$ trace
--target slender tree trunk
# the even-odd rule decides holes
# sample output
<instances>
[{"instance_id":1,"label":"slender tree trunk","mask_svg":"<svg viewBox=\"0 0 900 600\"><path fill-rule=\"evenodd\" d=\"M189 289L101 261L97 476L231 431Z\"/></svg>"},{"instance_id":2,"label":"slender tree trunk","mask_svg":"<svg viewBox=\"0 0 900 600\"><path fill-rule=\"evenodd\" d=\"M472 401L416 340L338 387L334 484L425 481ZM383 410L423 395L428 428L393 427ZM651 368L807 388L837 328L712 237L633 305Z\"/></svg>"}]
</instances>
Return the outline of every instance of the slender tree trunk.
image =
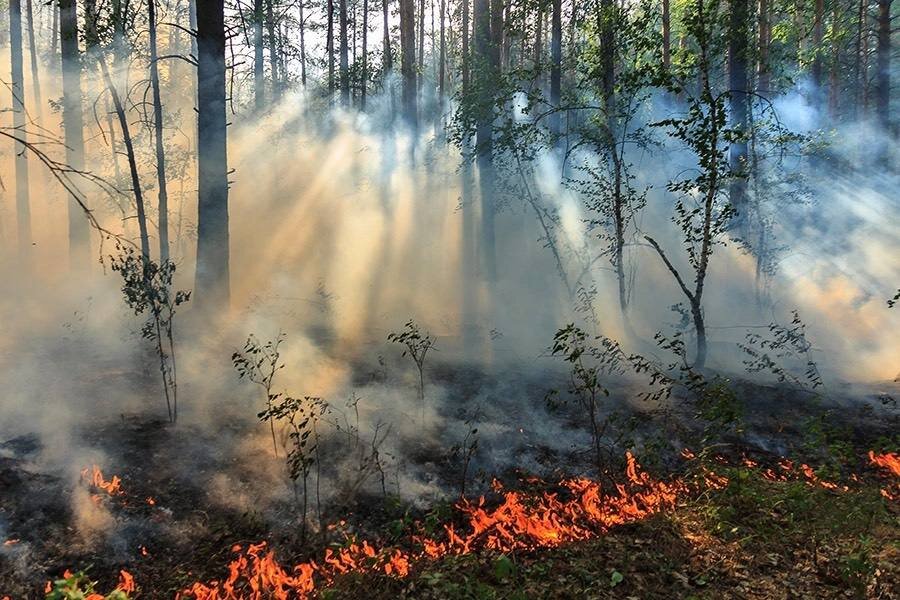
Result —
<instances>
[{"instance_id":1,"label":"slender tree trunk","mask_svg":"<svg viewBox=\"0 0 900 600\"><path fill-rule=\"evenodd\" d=\"M562 48L562 0L552 0L552 7L551 65L550 82L550 105L558 110L551 115L550 129L553 136L558 138L561 131L561 116L559 112L561 97L561 70ZM556 143L560 143L557 138Z\"/></svg>"},{"instance_id":2,"label":"slender tree trunk","mask_svg":"<svg viewBox=\"0 0 900 600\"><path fill-rule=\"evenodd\" d=\"M79 55L77 17L75 0L59 0L60 48L62 60L63 100L63 123L66 151L66 163L75 170L84 170L84 144L81 75L81 63ZM74 199L68 210L69 232L69 248L71 265L79 269L86 267L88 263L88 252L89 236L88 223Z\"/></svg>"},{"instance_id":3,"label":"slender tree trunk","mask_svg":"<svg viewBox=\"0 0 900 600\"><path fill-rule=\"evenodd\" d=\"M495 83L493 42L491 32L491 11L490 0L474 0L474 39L476 62L473 71L476 78L475 84L478 95L476 113L476 147L482 215L481 236L483 275L488 281L496 281L496 269L494 219L495 213L493 186L493 153L492 124L494 117L492 87Z\"/></svg>"},{"instance_id":4,"label":"slender tree trunk","mask_svg":"<svg viewBox=\"0 0 900 600\"><path fill-rule=\"evenodd\" d=\"M662 0L662 49L663 67L668 70L671 64L671 21L670 0ZM765 3L765 0L760 1Z\"/></svg>"},{"instance_id":5,"label":"slender tree trunk","mask_svg":"<svg viewBox=\"0 0 900 600\"><path fill-rule=\"evenodd\" d=\"M747 133L748 119L748 92L749 88L748 77L748 32L749 6L748 0L731 0L729 26L729 38L728 61L730 98L729 103L730 127L743 135ZM748 216L746 177L748 147L746 137L730 143L729 152L730 170L740 176L733 178L730 187L730 200L732 207L738 212L737 223L746 228Z\"/></svg>"},{"instance_id":6,"label":"slender tree trunk","mask_svg":"<svg viewBox=\"0 0 900 600\"><path fill-rule=\"evenodd\" d=\"M878 0L877 37L875 79L875 98L878 121L883 127L885 131L889 131L891 122L890 107L890 71L891 49L891 0Z\"/></svg>"},{"instance_id":7,"label":"slender tree trunk","mask_svg":"<svg viewBox=\"0 0 900 600\"><path fill-rule=\"evenodd\" d=\"M539 77L539 73L541 69L543 50L543 3L538 4L535 21L534 65L536 77Z\"/></svg>"},{"instance_id":8,"label":"slender tree trunk","mask_svg":"<svg viewBox=\"0 0 900 600\"><path fill-rule=\"evenodd\" d=\"M470 83L470 13L469 9L470 5L470 0L462 0L462 29L461 52L461 76L462 94L465 99L469 91Z\"/></svg>"},{"instance_id":9,"label":"slender tree trunk","mask_svg":"<svg viewBox=\"0 0 900 600\"><path fill-rule=\"evenodd\" d=\"M390 74L393 69L393 61L390 37L389 16L389 0L382 0L383 26L383 74L386 78Z\"/></svg>"},{"instance_id":10,"label":"slender tree trunk","mask_svg":"<svg viewBox=\"0 0 900 600\"><path fill-rule=\"evenodd\" d=\"M334 0L327 0L326 6L327 14L326 45L326 51L328 55L327 61L328 65L328 86L329 96L333 96L335 88L335 72L334 49Z\"/></svg>"},{"instance_id":11,"label":"slender tree trunk","mask_svg":"<svg viewBox=\"0 0 900 600\"><path fill-rule=\"evenodd\" d=\"M199 189L197 259L195 288L198 304L215 309L227 308L229 303L229 246L226 111L226 94L224 0L203 0L197 4L198 36L198 185Z\"/></svg>"},{"instance_id":12,"label":"slender tree trunk","mask_svg":"<svg viewBox=\"0 0 900 600\"><path fill-rule=\"evenodd\" d=\"M863 66L865 58L863 52L863 45L865 34L865 29L867 16L866 11L866 4L868 0L858 0L857 13L857 30L855 42L854 71L853 88L855 92L854 105L857 118L861 115L862 97L863 97L862 90L865 84L864 79Z\"/></svg>"},{"instance_id":13,"label":"slender tree trunk","mask_svg":"<svg viewBox=\"0 0 900 600\"><path fill-rule=\"evenodd\" d=\"M829 112L832 117L837 117L839 106L839 102L840 86L839 81L840 59L840 7L838 3L834 1L832 9L831 38L831 61L829 72Z\"/></svg>"},{"instance_id":14,"label":"slender tree trunk","mask_svg":"<svg viewBox=\"0 0 900 600\"><path fill-rule=\"evenodd\" d=\"M26 124L26 104L24 80L22 34L22 16L20 0L9 0L9 31L11 66L11 84L13 116L13 124L16 135L24 140L27 139ZM31 244L31 228L28 159L25 147L15 141L15 174L18 252L23 267L27 266Z\"/></svg>"},{"instance_id":15,"label":"slender tree trunk","mask_svg":"<svg viewBox=\"0 0 900 600\"><path fill-rule=\"evenodd\" d=\"M39 126L43 123L43 112L42 97L38 64L38 57L34 21L33 4L32 0L26 0L27 25L29 40L30 65L33 91L33 99L34 115Z\"/></svg>"},{"instance_id":16,"label":"slender tree trunk","mask_svg":"<svg viewBox=\"0 0 900 600\"><path fill-rule=\"evenodd\" d=\"M401 72L404 86L402 91L404 114L407 121L413 129L417 129L417 97L415 49L415 27L414 0L400 0Z\"/></svg>"},{"instance_id":17,"label":"slender tree trunk","mask_svg":"<svg viewBox=\"0 0 900 600\"><path fill-rule=\"evenodd\" d=\"M158 222L160 251L159 256L161 265L166 263L169 259L168 204L168 199L163 136L163 108L161 100L158 66L156 8L156 0L148 0L148 13L150 56L150 76L153 101L155 148L157 167L158 201Z\"/></svg>"},{"instance_id":18,"label":"slender tree trunk","mask_svg":"<svg viewBox=\"0 0 900 600\"><path fill-rule=\"evenodd\" d=\"M305 88L307 83L306 60L305 31L306 25L304 13L304 3L302 0L298 2L299 10L299 25L300 47L301 75L301 85Z\"/></svg>"},{"instance_id":19,"label":"slender tree trunk","mask_svg":"<svg viewBox=\"0 0 900 600\"><path fill-rule=\"evenodd\" d=\"M362 111L366 111L367 87L369 74L368 73L368 48L367 41L369 24L368 23L369 9L368 0L363 0L363 18L362 37L361 60L361 77L360 106Z\"/></svg>"},{"instance_id":20,"label":"slender tree trunk","mask_svg":"<svg viewBox=\"0 0 900 600\"><path fill-rule=\"evenodd\" d=\"M349 61L348 60L348 23L347 0L339 0L340 54L340 80L341 102L345 107L349 107L350 103Z\"/></svg>"},{"instance_id":21,"label":"slender tree trunk","mask_svg":"<svg viewBox=\"0 0 900 600\"><path fill-rule=\"evenodd\" d=\"M769 0L759 0L758 13L758 54L757 77L757 92L763 96L768 96L770 92L771 80L769 64L770 27Z\"/></svg>"},{"instance_id":22,"label":"slender tree trunk","mask_svg":"<svg viewBox=\"0 0 900 600\"><path fill-rule=\"evenodd\" d=\"M446 0L440 0L440 43L439 66L439 112L443 113L443 105L445 96L446 48L445 16L446 10Z\"/></svg>"},{"instance_id":23,"label":"slender tree trunk","mask_svg":"<svg viewBox=\"0 0 900 600\"><path fill-rule=\"evenodd\" d=\"M425 28L425 0L419 0L418 13L418 48L417 52L418 62L418 68L417 75L420 77L418 82L421 87L422 74L424 73L424 50Z\"/></svg>"},{"instance_id":24,"label":"slender tree trunk","mask_svg":"<svg viewBox=\"0 0 900 600\"><path fill-rule=\"evenodd\" d=\"M823 42L824 0L815 0L815 7L813 29L813 47L812 78L816 91L817 103L821 98L821 91L823 87L823 66L822 62Z\"/></svg>"},{"instance_id":25,"label":"slender tree trunk","mask_svg":"<svg viewBox=\"0 0 900 600\"><path fill-rule=\"evenodd\" d=\"M266 19L269 47L269 54L272 85L272 97L273 101L279 101L281 94L281 70L279 69L280 59L278 29L274 12L274 0L266 0Z\"/></svg>"},{"instance_id":26,"label":"slender tree trunk","mask_svg":"<svg viewBox=\"0 0 900 600\"><path fill-rule=\"evenodd\" d=\"M113 102L114 109L117 115L129 166L132 188L135 199L142 257L145 261L149 261L150 257L149 238L145 208L134 149L126 114L117 90L108 70L105 59L102 55L98 55L98 61L104 80Z\"/></svg>"},{"instance_id":27,"label":"slender tree trunk","mask_svg":"<svg viewBox=\"0 0 900 600\"><path fill-rule=\"evenodd\" d=\"M253 35L254 57L254 91L255 109L257 113L263 112L265 105L265 85L264 62L263 29L264 13L263 0L254 0L254 6L252 26Z\"/></svg>"},{"instance_id":28,"label":"slender tree trunk","mask_svg":"<svg viewBox=\"0 0 900 600\"><path fill-rule=\"evenodd\" d=\"M52 13L51 22L51 41L50 56L55 60L59 53L59 38L60 28L59 17L60 9L59 2L51 2L51 9Z\"/></svg>"}]
</instances>

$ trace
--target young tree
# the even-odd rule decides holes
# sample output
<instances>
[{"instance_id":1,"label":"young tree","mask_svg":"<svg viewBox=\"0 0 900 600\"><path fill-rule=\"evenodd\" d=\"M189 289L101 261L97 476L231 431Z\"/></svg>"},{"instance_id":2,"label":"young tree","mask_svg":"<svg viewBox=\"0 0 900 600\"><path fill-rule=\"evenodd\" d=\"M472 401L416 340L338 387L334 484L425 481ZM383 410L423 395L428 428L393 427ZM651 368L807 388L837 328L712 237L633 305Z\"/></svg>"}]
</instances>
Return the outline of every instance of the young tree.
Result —
<instances>
[{"instance_id":1,"label":"young tree","mask_svg":"<svg viewBox=\"0 0 900 600\"><path fill-rule=\"evenodd\" d=\"M257 113L261 113L265 106L265 85L264 62L263 31L264 13L263 0L254 0L252 22L253 38L254 60L254 105Z\"/></svg>"},{"instance_id":2,"label":"young tree","mask_svg":"<svg viewBox=\"0 0 900 600\"><path fill-rule=\"evenodd\" d=\"M197 5L198 81L198 198L197 249L195 293L201 306L213 308L227 308L229 301L229 242L226 113L226 80L224 0L204 0Z\"/></svg>"},{"instance_id":3,"label":"young tree","mask_svg":"<svg viewBox=\"0 0 900 600\"><path fill-rule=\"evenodd\" d=\"M747 167L748 147L746 133L748 125L749 85L748 69L749 43L749 0L730 0L729 5L728 47L729 107L730 126L737 134L729 148L730 169L736 173L743 173ZM747 205L747 186L745 177L734 177L730 185L730 203L736 213L739 224L746 229L749 209Z\"/></svg>"},{"instance_id":4,"label":"young tree","mask_svg":"<svg viewBox=\"0 0 900 600\"><path fill-rule=\"evenodd\" d=\"M39 125L43 123L43 114L42 97L38 64L38 55L35 34L33 4L32 0L26 0L26 6L27 26L29 41L30 68L32 81L34 113L36 121Z\"/></svg>"},{"instance_id":5,"label":"young tree","mask_svg":"<svg viewBox=\"0 0 900 600\"><path fill-rule=\"evenodd\" d=\"M339 0L340 51L340 80L341 102L345 107L349 107L350 103L350 79L349 75L348 44L348 23L347 0Z\"/></svg>"}]
</instances>

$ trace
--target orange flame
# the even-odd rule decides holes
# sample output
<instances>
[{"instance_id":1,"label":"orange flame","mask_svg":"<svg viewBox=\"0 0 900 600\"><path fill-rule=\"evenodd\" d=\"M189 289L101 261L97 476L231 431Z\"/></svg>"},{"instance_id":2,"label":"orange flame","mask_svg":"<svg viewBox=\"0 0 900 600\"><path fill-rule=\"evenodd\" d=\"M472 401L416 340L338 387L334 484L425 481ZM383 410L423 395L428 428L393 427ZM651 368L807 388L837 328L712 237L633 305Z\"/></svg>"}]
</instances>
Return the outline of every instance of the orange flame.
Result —
<instances>
[{"instance_id":1,"label":"orange flame","mask_svg":"<svg viewBox=\"0 0 900 600\"><path fill-rule=\"evenodd\" d=\"M669 483L656 481L642 470L629 452L626 467L627 485L617 485L614 495L603 494L599 483L585 479L570 479L560 483L561 493L547 492L533 496L513 491L505 491L497 481L493 487L504 496L501 504L493 509L487 508L483 497L476 502L462 501L456 506L468 523L464 532L459 532L451 525L445 525L443 540L415 537L411 540L418 549L410 552L394 548L377 549L367 542L351 543L339 550L327 549L320 565L314 561L299 564L289 572L278 563L273 552L266 550L266 543L251 545L244 552L239 545L231 549L239 554L229 565L229 575L224 581L198 582L179 593L179 598L189 597L198 600L272 599L307 598L318 587L347 572L381 572L394 577L407 577L413 562L453 554L465 554L481 549L509 551L558 546L564 543L594 537L617 525L636 521L672 507L687 487L679 481Z\"/></svg>"},{"instance_id":2,"label":"orange flame","mask_svg":"<svg viewBox=\"0 0 900 600\"><path fill-rule=\"evenodd\" d=\"M111 480L107 481L104 477L102 472L97 465L93 465L91 470L86 468L82 470L81 475L82 480L94 488L105 491L110 496L122 495L124 493L121 487L121 481L119 477L114 475Z\"/></svg>"},{"instance_id":3,"label":"orange flame","mask_svg":"<svg viewBox=\"0 0 900 600\"><path fill-rule=\"evenodd\" d=\"M871 463L887 471L896 477L900 477L900 454L894 453L875 454L874 451L870 450L868 455Z\"/></svg>"}]
</instances>

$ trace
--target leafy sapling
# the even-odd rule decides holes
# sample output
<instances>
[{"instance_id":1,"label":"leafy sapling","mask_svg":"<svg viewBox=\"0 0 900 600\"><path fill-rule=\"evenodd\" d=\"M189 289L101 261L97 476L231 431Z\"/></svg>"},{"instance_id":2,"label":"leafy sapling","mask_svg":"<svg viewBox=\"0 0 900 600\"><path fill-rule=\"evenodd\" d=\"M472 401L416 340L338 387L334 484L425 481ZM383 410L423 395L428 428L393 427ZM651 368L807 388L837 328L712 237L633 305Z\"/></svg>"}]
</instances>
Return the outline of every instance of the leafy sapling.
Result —
<instances>
[{"instance_id":1,"label":"leafy sapling","mask_svg":"<svg viewBox=\"0 0 900 600\"><path fill-rule=\"evenodd\" d=\"M285 367L281 357L281 346L287 335L283 332L279 331L275 339L262 343L251 334L247 339L241 351L233 353L232 362L235 369L241 379L246 379L262 387L266 395L267 410L258 414L261 420L269 422L275 456L278 457L278 447L276 437L274 420L271 415L274 407L284 395L280 392L273 392L274 379L278 371Z\"/></svg>"},{"instance_id":2,"label":"leafy sapling","mask_svg":"<svg viewBox=\"0 0 900 600\"><path fill-rule=\"evenodd\" d=\"M414 321L410 320L405 325L403 331L390 333L387 337L388 341L405 346L402 356L409 356L415 364L419 374L419 397L423 420L425 409L424 376L424 366L426 357L429 351L435 347L435 339L427 331L423 333Z\"/></svg>"},{"instance_id":3,"label":"leafy sapling","mask_svg":"<svg viewBox=\"0 0 900 600\"><path fill-rule=\"evenodd\" d=\"M134 248L117 242L118 256L110 256L111 269L121 275L123 280L122 291L126 302L136 315L150 314L141 331L142 338L154 342L163 383L169 421L173 423L177 420L178 409L177 394L177 374L174 338L174 319L177 307L190 300L191 292L182 290L173 292L172 285L176 267L174 263L168 260L159 264L143 255L138 255Z\"/></svg>"}]
</instances>

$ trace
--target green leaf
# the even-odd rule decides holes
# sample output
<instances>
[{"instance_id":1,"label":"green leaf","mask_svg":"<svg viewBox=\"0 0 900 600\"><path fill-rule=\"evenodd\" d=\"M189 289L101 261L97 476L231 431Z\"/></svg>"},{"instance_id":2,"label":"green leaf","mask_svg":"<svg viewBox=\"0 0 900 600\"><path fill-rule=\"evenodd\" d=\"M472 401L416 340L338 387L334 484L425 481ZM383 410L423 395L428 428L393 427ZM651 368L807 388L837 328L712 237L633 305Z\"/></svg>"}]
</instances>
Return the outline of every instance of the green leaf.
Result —
<instances>
[{"instance_id":1,"label":"green leaf","mask_svg":"<svg viewBox=\"0 0 900 600\"><path fill-rule=\"evenodd\" d=\"M614 570L611 575L610 581L611 587L615 587L619 584L624 580L624 576L618 570Z\"/></svg>"}]
</instances>

